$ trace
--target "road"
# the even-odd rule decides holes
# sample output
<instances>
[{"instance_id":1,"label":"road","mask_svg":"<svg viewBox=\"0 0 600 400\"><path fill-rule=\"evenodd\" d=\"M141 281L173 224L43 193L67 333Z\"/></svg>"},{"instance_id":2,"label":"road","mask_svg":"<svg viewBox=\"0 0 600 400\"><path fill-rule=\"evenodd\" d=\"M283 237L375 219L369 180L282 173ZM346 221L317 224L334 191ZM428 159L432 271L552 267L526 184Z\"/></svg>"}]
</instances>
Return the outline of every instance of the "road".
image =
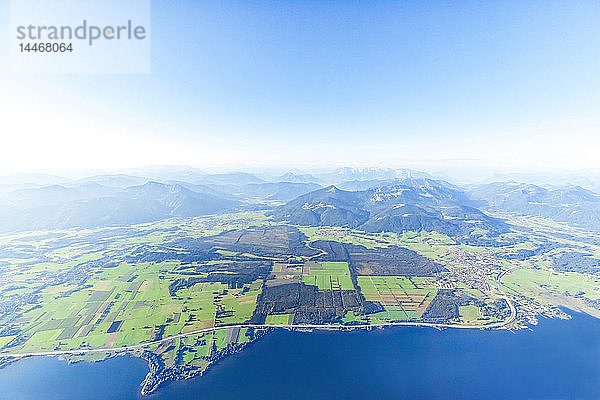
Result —
<instances>
[{"instance_id":1,"label":"road","mask_svg":"<svg viewBox=\"0 0 600 400\"><path fill-rule=\"evenodd\" d=\"M8 354L0 353L0 357L6 357L17 358L33 356L52 356L73 354L74 355L103 352L119 352L139 349L169 341L178 338L226 329L233 328L267 328L300 329L342 330L363 329L368 329L393 326L418 326L438 328L465 329L491 329L502 328L510 324L515 320L517 312L515 307L506 294L501 290L501 279L508 273L518 268L514 268L503 271L496 278L498 289L502 294L509 307L511 315L505 320L485 325L453 324L419 322L396 322L369 324L352 325L318 324L290 324L282 325L260 324L238 324L221 326L196 330L167 337L162 339L129 346L105 348L87 349L65 350L42 352L16 353Z\"/></svg>"},{"instance_id":2,"label":"road","mask_svg":"<svg viewBox=\"0 0 600 400\"><path fill-rule=\"evenodd\" d=\"M497 276L496 280L498 289L503 296L509 307L511 313L509 317L504 322L503 327L511 323L516 319L517 313L516 309L514 305L505 292L501 289L501 280L506 274L514 271L521 268L517 266L503 271Z\"/></svg>"}]
</instances>

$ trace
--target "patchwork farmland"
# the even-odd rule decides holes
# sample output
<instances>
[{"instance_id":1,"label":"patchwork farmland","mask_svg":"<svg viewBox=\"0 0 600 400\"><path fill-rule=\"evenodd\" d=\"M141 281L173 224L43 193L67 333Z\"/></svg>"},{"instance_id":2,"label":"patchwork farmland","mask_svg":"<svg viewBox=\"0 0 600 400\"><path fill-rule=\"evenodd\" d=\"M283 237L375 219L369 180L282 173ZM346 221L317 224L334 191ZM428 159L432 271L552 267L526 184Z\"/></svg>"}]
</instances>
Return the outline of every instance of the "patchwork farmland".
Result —
<instances>
[{"instance_id":1,"label":"patchwork farmland","mask_svg":"<svg viewBox=\"0 0 600 400\"><path fill-rule=\"evenodd\" d=\"M527 318L539 309L546 315L559 315L560 311L538 300L543 288L557 296L573 295L568 299L582 309L598 299L596 278L581 279L580 273L534 268L534 263L547 266L556 249L522 261L505 261L525 245L513 244L515 233L506 234L506 247L479 247L457 244L443 234L382 234L338 228L297 227L272 220L259 211L111 228L0 235L0 355L10 362L10 355L58 353L73 361L82 359L97 360L126 352L147 359L153 371L144 383L144 392L152 392L163 380L202 373L216 360L253 342L272 327L315 326L348 328L391 323L414 323L450 326L497 326L512 316L505 293L521 306L520 318ZM596 247L589 250L600 254Z\"/></svg>"}]
</instances>

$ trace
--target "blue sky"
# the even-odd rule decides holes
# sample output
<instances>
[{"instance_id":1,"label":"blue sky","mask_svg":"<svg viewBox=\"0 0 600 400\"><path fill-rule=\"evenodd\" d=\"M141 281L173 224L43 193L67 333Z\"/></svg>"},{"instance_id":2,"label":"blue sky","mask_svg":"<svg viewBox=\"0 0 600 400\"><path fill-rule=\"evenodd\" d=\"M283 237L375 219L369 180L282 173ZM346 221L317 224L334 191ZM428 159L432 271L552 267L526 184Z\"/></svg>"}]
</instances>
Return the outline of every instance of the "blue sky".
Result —
<instances>
[{"instance_id":1,"label":"blue sky","mask_svg":"<svg viewBox=\"0 0 600 400\"><path fill-rule=\"evenodd\" d=\"M502 2L396 1L325 1L219 2L215 1L153 1L152 6L152 74L139 75L21 75L9 73L6 57L1 59L2 108L5 142L0 159L0 172L48 169L115 169L147 164L188 164L201 167L233 167L267 165L328 166L338 165L412 167L444 166L483 167L512 170L600 168L596 152L600 127L600 3L595 1L506 1ZM1 24L8 27L9 1L2 0ZM9 40L5 36L0 43L6 55Z\"/></svg>"}]
</instances>

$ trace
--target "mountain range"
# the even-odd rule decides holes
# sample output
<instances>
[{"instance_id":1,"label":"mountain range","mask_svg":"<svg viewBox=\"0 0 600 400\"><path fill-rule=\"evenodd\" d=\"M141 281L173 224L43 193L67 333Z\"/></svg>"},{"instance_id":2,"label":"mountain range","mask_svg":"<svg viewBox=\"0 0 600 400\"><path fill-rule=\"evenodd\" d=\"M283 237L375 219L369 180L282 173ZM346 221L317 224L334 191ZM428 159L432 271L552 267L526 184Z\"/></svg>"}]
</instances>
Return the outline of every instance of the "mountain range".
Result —
<instances>
[{"instance_id":1,"label":"mountain range","mask_svg":"<svg viewBox=\"0 0 600 400\"><path fill-rule=\"evenodd\" d=\"M491 211L501 211L552 219L558 222L563 222L594 231L600 231L600 195L579 186L549 187L543 187L531 184L512 182L498 182L489 184L481 185L472 188L468 193L472 199L485 201L485 208Z\"/></svg>"},{"instance_id":2,"label":"mountain range","mask_svg":"<svg viewBox=\"0 0 600 400\"><path fill-rule=\"evenodd\" d=\"M0 196L0 230L5 232L23 230L56 229L75 227L88 228L100 226L126 225L154 221L174 217L189 217L223 212L235 209L239 204L235 201L221 198L211 194L194 192L182 186L152 182L148 182L142 185L134 186L121 190L97 184L79 186L73 189L57 185L33 189L20 190Z\"/></svg>"},{"instance_id":3,"label":"mountain range","mask_svg":"<svg viewBox=\"0 0 600 400\"><path fill-rule=\"evenodd\" d=\"M92 176L76 180L40 174L22 174L0 178L0 231L10 231L80 227L112 226L154 221L174 217L191 217L239 210L266 209L275 219L301 225L350 227L375 232L383 231L398 232L418 230L437 231L452 236L485 235L492 236L510 229L506 223L489 215L499 212L545 217L600 233L600 195L579 186L540 186L528 183L499 182L461 187L416 171L406 169L356 168L341 168L334 171L309 174L295 169L279 175L259 175L242 172L212 174L190 167L150 167Z\"/></svg>"},{"instance_id":4,"label":"mountain range","mask_svg":"<svg viewBox=\"0 0 600 400\"><path fill-rule=\"evenodd\" d=\"M285 220L297 225L328 226L337 226L362 229L373 232L381 232L385 231L401 233L407 231L437 231L453 236L470 234L474 229L484 230L493 235L506 231L507 227L503 222L487 215L474 207L474 202L467 197L465 193L458 188L446 182L424 178L417 179L409 178L395 181L392 184L358 191L350 191L342 190L333 185L301 196L274 211L273 216L279 220Z\"/></svg>"}]
</instances>

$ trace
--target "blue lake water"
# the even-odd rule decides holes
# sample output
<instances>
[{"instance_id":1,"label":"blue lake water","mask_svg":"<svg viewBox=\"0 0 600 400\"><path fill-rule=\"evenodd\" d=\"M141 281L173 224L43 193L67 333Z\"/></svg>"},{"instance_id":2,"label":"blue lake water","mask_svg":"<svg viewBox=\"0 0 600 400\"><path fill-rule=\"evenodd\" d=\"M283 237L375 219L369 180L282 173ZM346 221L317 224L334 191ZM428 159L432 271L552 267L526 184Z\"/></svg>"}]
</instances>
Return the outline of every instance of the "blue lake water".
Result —
<instances>
[{"instance_id":1,"label":"blue lake water","mask_svg":"<svg viewBox=\"0 0 600 400\"><path fill-rule=\"evenodd\" d=\"M171 383L163 387L147 400L184 399L352 399L376 398L384 399L600 399L600 320L576 313L571 321L545 320L532 329L514 333L506 331L438 330L427 328L407 327L345 333L329 332L302 333L279 330L251 345L244 351L221 361L204 376L190 380ZM148 370L143 361L127 357L120 357L96 364L80 363L71 366L54 358L31 358L11 365L0 371L0 399L139 399L139 384Z\"/></svg>"}]
</instances>

